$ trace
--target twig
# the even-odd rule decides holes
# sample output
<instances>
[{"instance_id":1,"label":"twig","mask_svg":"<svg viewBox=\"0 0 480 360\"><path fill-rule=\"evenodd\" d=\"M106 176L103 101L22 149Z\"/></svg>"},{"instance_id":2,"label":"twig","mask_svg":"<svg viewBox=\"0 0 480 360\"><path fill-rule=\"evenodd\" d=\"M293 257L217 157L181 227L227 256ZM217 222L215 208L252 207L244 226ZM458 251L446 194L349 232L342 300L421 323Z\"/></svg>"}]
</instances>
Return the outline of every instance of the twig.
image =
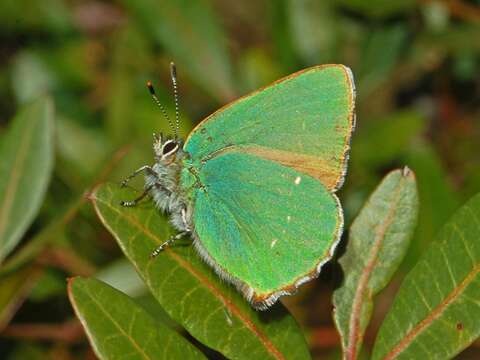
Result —
<instances>
[{"instance_id":1,"label":"twig","mask_svg":"<svg viewBox=\"0 0 480 360\"><path fill-rule=\"evenodd\" d=\"M37 340L41 340L60 341L68 343L74 343L78 342L84 338L84 332L79 320L73 319L61 324L51 324L41 323L35 324L31 323L21 324L13 324L7 327L1 334L4 337Z\"/></svg>"}]
</instances>

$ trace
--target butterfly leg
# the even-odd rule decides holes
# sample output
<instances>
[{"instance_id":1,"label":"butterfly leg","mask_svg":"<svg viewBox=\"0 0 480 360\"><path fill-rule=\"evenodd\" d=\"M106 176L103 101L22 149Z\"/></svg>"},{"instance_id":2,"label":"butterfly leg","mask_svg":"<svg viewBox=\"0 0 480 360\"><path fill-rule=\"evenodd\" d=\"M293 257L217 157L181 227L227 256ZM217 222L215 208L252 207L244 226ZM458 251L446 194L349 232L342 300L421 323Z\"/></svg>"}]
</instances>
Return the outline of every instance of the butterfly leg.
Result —
<instances>
[{"instance_id":1,"label":"butterfly leg","mask_svg":"<svg viewBox=\"0 0 480 360\"><path fill-rule=\"evenodd\" d=\"M184 208L182 208L181 213L181 215L183 223L185 229L184 231L188 233L192 231L191 230L186 218L187 214L187 210Z\"/></svg>"},{"instance_id":2,"label":"butterfly leg","mask_svg":"<svg viewBox=\"0 0 480 360\"><path fill-rule=\"evenodd\" d=\"M138 203L139 202L148 195L149 191L153 188L153 184L152 186L147 187L141 195L135 199L131 201L121 201L120 205L126 207L133 207L137 205Z\"/></svg>"},{"instance_id":3,"label":"butterfly leg","mask_svg":"<svg viewBox=\"0 0 480 360\"><path fill-rule=\"evenodd\" d=\"M146 165L141 167L135 171L121 182L121 187L126 187L129 181L138 175L142 172L145 172L157 178L159 178L158 177L157 173L148 165ZM128 207L133 207L137 205L139 201L140 201L147 196L149 192L153 187L153 185L147 187L141 195L137 198L131 201L121 201L121 206Z\"/></svg>"},{"instance_id":4,"label":"butterfly leg","mask_svg":"<svg viewBox=\"0 0 480 360\"><path fill-rule=\"evenodd\" d=\"M163 251L165 247L169 246L170 244L188 234L188 232L187 231L183 231L173 236L171 236L168 240L163 243L152 252L150 256L151 258L155 258L157 256Z\"/></svg>"},{"instance_id":5,"label":"butterfly leg","mask_svg":"<svg viewBox=\"0 0 480 360\"><path fill-rule=\"evenodd\" d=\"M195 177L196 181L196 185L202 189L204 191L206 191L206 189L205 187L200 180L200 178L196 170L192 167L188 167L187 170Z\"/></svg>"},{"instance_id":6,"label":"butterfly leg","mask_svg":"<svg viewBox=\"0 0 480 360\"><path fill-rule=\"evenodd\" d=\"M158 176L155 172L149 165L146 165L141 167L135 171L121 182L121 187L123 187L127 186L128 182L135 177L140 174L140 173L145 171L146 172L150 175L152 175L156 177L158 177Z\"/></svg>"}]
</instances>

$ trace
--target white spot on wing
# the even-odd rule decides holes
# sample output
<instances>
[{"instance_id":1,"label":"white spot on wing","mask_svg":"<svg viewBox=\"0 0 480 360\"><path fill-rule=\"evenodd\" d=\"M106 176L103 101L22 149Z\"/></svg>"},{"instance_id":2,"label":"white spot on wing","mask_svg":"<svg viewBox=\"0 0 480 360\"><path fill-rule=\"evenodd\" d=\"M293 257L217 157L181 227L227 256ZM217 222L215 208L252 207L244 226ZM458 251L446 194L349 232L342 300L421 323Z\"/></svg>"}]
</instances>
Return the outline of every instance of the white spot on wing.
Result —
<instances>
[{"instance_id":1,"label":"white spot on wing","mask_svg":"<svg viewBox=\"0 0 480 360\"><path fill-rule=\"evenodd\" d=\"M297 176L294 181L295 185L299 185L300 184L302 179L301 178L300 176Z\"/></svg>"},{"instance_id":2,"label":"white spot on wing","mask_svg":"<svg viewBox=\"0 0 480 360\"><path fill-rule=\"evenodd\" d=\"M271 248L273 248L276 244L278 240L279 239L273 239L271 243Z\"/></svg>"},{"instance_id":3,"label":"white spot on wing","mask_svg":"<svg viewBox=\"0 0 480 360\"><path fill-rule=\"evenodd\" d=\"M291 220L291 216L289 215L287 215L287 222L290 222Z\"/></svg>"}]
</instances>

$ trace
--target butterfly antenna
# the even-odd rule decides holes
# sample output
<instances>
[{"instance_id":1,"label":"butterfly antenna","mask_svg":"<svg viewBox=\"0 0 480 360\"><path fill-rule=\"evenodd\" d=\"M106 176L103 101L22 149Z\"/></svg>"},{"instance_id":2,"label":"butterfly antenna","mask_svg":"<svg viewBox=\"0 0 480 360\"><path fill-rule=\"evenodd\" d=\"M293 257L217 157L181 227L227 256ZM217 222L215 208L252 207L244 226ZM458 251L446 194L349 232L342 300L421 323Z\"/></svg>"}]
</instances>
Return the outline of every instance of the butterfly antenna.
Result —
<instances>
[{"instance_id":1,"label":"butterfly antenna","mask_svg":"<svg viewBox=\"0 0 480 360\"><path fill-rule=\"evenodd\" d=\"M174 93L175 109L175 139L179 138L178 137L179 123L179 104L178 95L177 78L176 67L175 65L172 61L170 64L170 70Z\"/></svg>"},{"instance_id":2,"label":"butterfly antenna","mask_svg":"<svg viewBox=\"0 0 480 360\"><path fill-rule=\"evenodd\" d=\"M172 122L166 111L164 107L159 100L154 89L153 85L151 81L148 81L147 83L147 87L154 101L162 111L163 115L168 122L172 130L176 132Z\"/></svg>"}]
</instances>

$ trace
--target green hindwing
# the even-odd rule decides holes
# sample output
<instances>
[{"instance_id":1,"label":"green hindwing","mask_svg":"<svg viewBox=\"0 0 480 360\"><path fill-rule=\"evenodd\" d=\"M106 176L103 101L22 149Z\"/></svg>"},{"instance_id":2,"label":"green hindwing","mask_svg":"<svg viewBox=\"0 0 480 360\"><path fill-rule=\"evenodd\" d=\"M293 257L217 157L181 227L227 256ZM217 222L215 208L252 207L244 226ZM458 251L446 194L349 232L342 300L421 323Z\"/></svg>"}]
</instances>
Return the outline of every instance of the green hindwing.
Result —
<instances>
[{"instance_id":1,"label":"green hindwing","mask_svg":"<svg viewBox=\"0 0 480 360\"><path fill-rule=\"evenodd\" d=\"M230 152L214 158L206 163L200 176L205 189L197 188L195 196L194 221L196 234L195 245L204 259L211 264L220 276L235 284L252 304L260 308L273 304L279 296L292 293L302 283L316 276L321 265L330 258L341 233L343 222L342 212L336 196L328 191L318 180L276 163L248 154Z\"/></svg>"},{"instance_id":2,"label":"green hindwing","mask_svg":"<svg viewBox=\"0 0 480 360\"><path fill-rule=\"evenodd\" d=\"M220 276L236 285L248 300L256 307L263 309L273 304L280 296L294 292L299 285L317 276L321 267L332 255L341 235L343 224L343 213L335 192L343 183L354 120L354 85L350 70L342 65L325 65L307 69L282 79L267 87L240 99L214 113L195 128L185 143L184 150L190 155L184 166L181 185L193 205L194 244L205 261L211 265Z\"/></svg>"}]
</instances>

